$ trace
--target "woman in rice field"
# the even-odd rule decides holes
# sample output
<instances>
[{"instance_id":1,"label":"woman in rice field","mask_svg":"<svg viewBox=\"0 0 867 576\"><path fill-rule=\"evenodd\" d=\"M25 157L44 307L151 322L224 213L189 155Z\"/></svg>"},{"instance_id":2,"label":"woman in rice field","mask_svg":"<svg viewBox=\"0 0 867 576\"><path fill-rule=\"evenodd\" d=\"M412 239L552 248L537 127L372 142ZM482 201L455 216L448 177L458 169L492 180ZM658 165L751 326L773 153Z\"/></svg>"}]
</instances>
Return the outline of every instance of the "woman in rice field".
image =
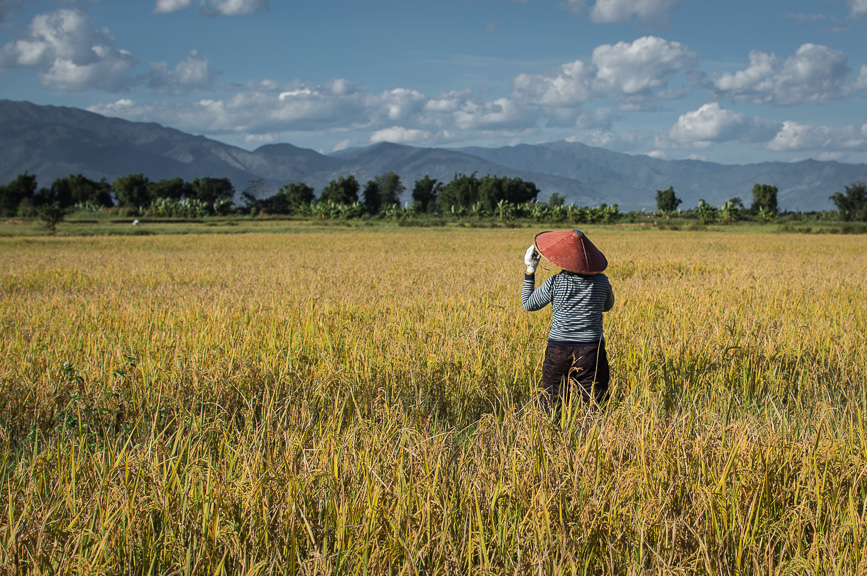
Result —
<instances>
[{"instance_id":1,"label":"woman in rice field","mask_svg":"<svg viewBox=\"0 0 867 576\"><path fill-rule=\"evenodd\" d=\"M543 366L544 406L550 411L554 410L567 400L576 387L583 402L598 404L604 402L608 395L609 369L603 330L603 314L614 306L613 290L607 277L602 273L609 263L600 250L579 230L541 232L525 253L526 272L521 295L522 307L528 311L537 311L551 303L553 309L552 320ZM549 278L535 290L535 271L542 256L563 270Z\"/></svg>"}]
</instances>

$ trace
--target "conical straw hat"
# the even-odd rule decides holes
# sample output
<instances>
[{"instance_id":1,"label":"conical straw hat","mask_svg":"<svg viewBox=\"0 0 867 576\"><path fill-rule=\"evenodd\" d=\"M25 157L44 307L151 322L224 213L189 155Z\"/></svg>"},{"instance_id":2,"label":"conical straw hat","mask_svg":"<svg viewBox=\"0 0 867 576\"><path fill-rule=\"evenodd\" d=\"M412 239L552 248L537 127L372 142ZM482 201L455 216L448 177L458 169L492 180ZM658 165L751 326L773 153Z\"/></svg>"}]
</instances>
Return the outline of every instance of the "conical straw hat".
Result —
<instances>
[{"instance_id":1,"label":"conical straw hat","mask_svg":"<svg viewBox=\"0 0 867 576\"><path fill-rule=\"evenodd\" d=\"M567 230L565 231L548 231L537 234L535 238L535 245L538 251L547 259L554 264L567 271L580 274L599 274L607 268L608 261L601 251L579 230Z\"/></svg>"}]
</instances>

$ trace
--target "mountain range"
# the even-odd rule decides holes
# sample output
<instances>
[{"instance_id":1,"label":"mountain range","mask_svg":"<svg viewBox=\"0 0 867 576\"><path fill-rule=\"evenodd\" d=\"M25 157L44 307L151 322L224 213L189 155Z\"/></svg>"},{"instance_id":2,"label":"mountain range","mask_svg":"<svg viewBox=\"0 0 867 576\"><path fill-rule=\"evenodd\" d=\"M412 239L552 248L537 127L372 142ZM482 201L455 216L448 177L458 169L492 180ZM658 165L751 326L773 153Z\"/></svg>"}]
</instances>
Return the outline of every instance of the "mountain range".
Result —
<instances>
[{"instance_id":1,"label":"mountain range","mask_svg":"<svg viewBox=\"0 0 867 576\"><path fill-rule=\"evenodd\" d=\"M239 192L255 180L264 180L269 194L288 182L305 182L319 192L333 179L352 174L362 185L382 172L395 171L408 189L401 200L409 201L414 182L427 175L446 183L459 173L516 177L536 183L543 201L556 192L577 205L618 204L622 210L655 210L656 191L672 186L686 209L695 206L701 198L716 206L738 195L749 206L754 183L777 185L780 209L808 211L834 208L827 197L855 181L867 181L867 164L847 164L830 161L769 162L741 165L727 165L695 160L665 160L643 155L630 155L569 141L495 148L470 147L457 149L417 147L384 143L326 154L285 143L265 145L252 151L158 125L111 118L75 108L36 105L28 102L0 100L0 183L6 183L24 171L36 175L39 186L49 186L57 178L79 173L98 181L140 172L152 180L167 178L228 177Z\"/></svg>"}]
</instances>

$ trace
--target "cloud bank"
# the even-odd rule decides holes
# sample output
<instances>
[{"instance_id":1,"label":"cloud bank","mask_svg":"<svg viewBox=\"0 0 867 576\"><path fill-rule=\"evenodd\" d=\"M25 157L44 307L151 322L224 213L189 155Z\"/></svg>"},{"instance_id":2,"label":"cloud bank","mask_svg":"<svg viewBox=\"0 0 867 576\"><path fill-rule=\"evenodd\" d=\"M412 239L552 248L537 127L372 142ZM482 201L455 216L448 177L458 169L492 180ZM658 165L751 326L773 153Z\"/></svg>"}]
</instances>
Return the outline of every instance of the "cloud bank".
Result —
<instances>
[{"instance_id":1,"label":"cloud bank","mask_svg":"<svg viewBox=\"0 0 867 576\"><path fill-rule=\"evenodd\" d=\"M531 70L513 76L510 90L496 95L483 89L459 86L431 95L403 85L375 92L348 78L333 78L325 82L283 81L268 78L224 80L207 55L194 48L177 62L143 62L119 44L108 28L94 26L86 9L80 5L37 15L16 39L0 48L0 72L23 68L33 69L44 86L56 91L126 93L110 101L88 107L92 111L133 120L154 121L191 132L231 136L253 145L299 134L326 135L340 147L387 141L424 145L445 145L483 139L508 140L553 135L626 150L705 150L714 145L735 142L760 150L834 153L867 150L864 125L830 127L782 119L770 120L755 115L757 105L778 108L820 104L867 94L867 65L853 71L844 52L820 44L805 43L787 57L754 49L742 61L724 72L702 70L701 56L685 44L653 35L596 46L589 57L568 61L547 70ZM587 12L592 20L606 24L635 20L661 22L679 8L679 0L597 0L591 3L570 0L567 7L575 13ZM225 17L269 10L267 0L155 0L154 12L165 14L191 9ZM628 116L631 120L646 112L668 115L667 124L658 130L633 128L616 133L614 125ZM19 0L0 0L0 22L21 5ZM867 0L851 0L848 7L853 18L867 12ZM752 114L735 110L741 102Z\"/></svg>"}]
</instances>

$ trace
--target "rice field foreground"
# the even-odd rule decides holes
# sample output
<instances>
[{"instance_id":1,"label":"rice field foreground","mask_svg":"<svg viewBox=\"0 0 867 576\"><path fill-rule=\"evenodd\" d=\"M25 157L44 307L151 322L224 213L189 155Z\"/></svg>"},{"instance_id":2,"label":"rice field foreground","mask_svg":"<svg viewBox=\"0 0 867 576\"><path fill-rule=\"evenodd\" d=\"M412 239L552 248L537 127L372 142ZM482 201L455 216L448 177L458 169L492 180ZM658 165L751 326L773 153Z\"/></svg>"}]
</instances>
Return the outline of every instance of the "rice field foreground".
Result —
<instances>
[{"instance_id":1,"label":"rice field foreground","mask_svg":"<svg viewBox=\"0 0 867 576\"><path fill-rule=\"evenodd\" d=\"M605 318L614 397L603 414L569 406L558 426L539 411L536 396L550 314L521 311L522 256L535 231L430 229L340 230L240 235L0 239L0 573L26 574L866 574L867 562L867 246L866 238L740 233L689 233L597 227L586 232L608 256L617 305Z\"/></svg>"}]
</instances>

